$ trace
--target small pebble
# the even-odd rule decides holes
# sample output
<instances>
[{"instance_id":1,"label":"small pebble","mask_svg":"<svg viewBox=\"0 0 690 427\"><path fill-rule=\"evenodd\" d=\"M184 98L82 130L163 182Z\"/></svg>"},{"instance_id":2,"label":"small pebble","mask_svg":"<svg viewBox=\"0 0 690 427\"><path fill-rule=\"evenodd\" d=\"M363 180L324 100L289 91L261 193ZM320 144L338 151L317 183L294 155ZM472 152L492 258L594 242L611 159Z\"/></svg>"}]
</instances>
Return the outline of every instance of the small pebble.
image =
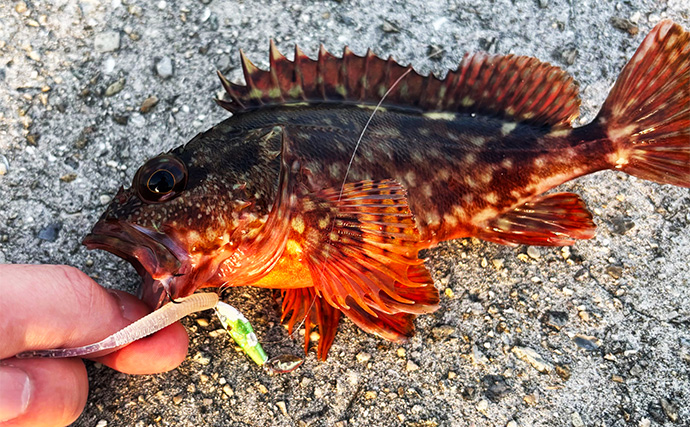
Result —
<instances>
[{"instance_id":1,"label":"small pebble","mask_svg":"<svg viewBox=\"0 0 690 427\"><path fill-rule=\"evenodd\" d=\"M670 421L674 422L674 423L678 421L679 416L678 411L674 405L665 398L661 398L660 401L661 406L664 412Z\"/></svg>"},{"instance_id":2,"label":"small pebble","mask_svg":"<svg viewBox=\"0 0 690 427\"><path fill-rule=\"evenodd\" d=\"M599 349L601 342L595 337L582 335L578 334L573 337L573 340L577 346L583 349L590 351L595 351Z\"/></svg>"},{"instance_id":3,"label":"small pebble","mask_svg":"<svg viewBox=\"0 0 690 427\"><path fill-rule=\"evenodd\" d=\"M365 399L370 400L374 400L377 396L377 395L376 391L366 391L365 394Z\"/></svg>"},{"instance_id":4,"label":"small pebble","mask_svg":"<svg viewBox=\"0 0 690 427\"><path fill-rule=\"evenodd\" d=\"M113 31L101 33L95 36L94 47L97 51L102 53L115 51L119 49L120 45L120 36L119 32Z\"/></svg>"},{"instance_id":5,"label":"small pebble","mask_svg":"<svg viewBox=\"0 0 690 427\"><path fill-rule=\"evenodd\" d=\"M225 395L229 397L231 397L235 394L234 393L233 389L227 384L223 386L222 390Z\"/></svg>"},{"instance_id":6,"label":"small pebble","mask_svg":"<svg viewBox=\"0 0 690 427\"><path fill-rule=\"evenodd\" d=\"M155 65L156 71L160 78L166 79L172 77L174 72L173 65L172 61L170 57L165 56L160 59Z\"/></svg>"},{"instance_id":7,"label":"small pebble","mask_svg":"<svg viewBox=\"0 0 690 427\"><path fill-rule=\"evenodd\" d=\"M397 352L398 357L403 358L406 356L406 352L405 348L399 348L398 347Z\"/></svg>"},{"instance_id":8,"label":"small pebble","mask_svg":"<svg viewBox=\"0 0 690 427\"><path fill-rule=\"evenodd\" d=\"M371 355L369 353L363 352L361 352L356 355L356 358L359 363L366 363L371 359Z\"/></svg>"},{"instance_id":9,"label":"small pebble","mask_svg":"<svg viewBox=\"0 0 690 427\"><path fill-rule=\"evenodd\" d=\"M62 175L59 179L63 182L64 182L68 183L73 181L77 178L77 174L73 173L67 173L69 174Z\"/></svg>"},{"instance_id":10,"label":"small pebble","mask_svg":"<svg viewBox=\"0 0 690 427\"><path fill-rule=\"evenodd\" d=\"M527 248L527 252L528 256L536 260L540 258L542 256L541 255L538 249L534 246L528 246Z\"/></svg>"},{"instance_id":11,"label":"small pebble","mask_svg":"<svg viewBox=\"0 0 690 427\"><path fill-rule=\"evenodd\" d=\"M508 384L505 377L501 375L486 375L482 378L481 382L486 391L484 393L487 398L493 402L499 402L502 398L506 396L510 393L512 389Z\"/></svg>"},{"instance_id":12,"label":"small pebble","mask_svg":"<svg viewBox=\"0 0 690 427\"><path fill-rule=\"evenodd\" d=\"M395 33L399 32L399 30L396 26L391 23L387 21L384 21L382 25L382 30L387 33Z\"/></svg>"},{"instance_id":13,"label":"small pebble","mask_svg":"<svg viewBox=\"0 0 690 427\"><path fill-rule=\"evenodd\" d=\"M546 374L550 373L553 369L553 365L545 360L533 349L526 347L522 347L516 346L511 350L519 359L528 363L540 372Z\"/></svg>"},{"instance_id":14,"label":"small pebble","mask_svg":"<svg viewBox=\"0 0 690 427\"><path fill-rule=\"evenodd\" d=\"M476 408L481 412L485 412L488 408L489 404L488 400L484 399L482 399L477 403Z\"/></svg>"},{"instance_id":15,"label":"small pebble","mask_svg":"<svg viewBox=\"0 0 690 427\"><path fill-rule=\"evenodd\" d=\"M574 48L570 49L565 49L561 52L561 56L564 62L569 65L573 65L575 62L577 58L578 52L578 50Z\"/></svg>"},{"instance_id":16,"label":"small pebble","mask_svg":"<svg viewBox=\"0 0 690 427\"><path fill-rule=\"evenodd\" d=\"M129 120L133 126L138 127L142 127L146 125L146 119L141 114L137 113L133 113L130 117Z\"/></svg>"},{"instance_id":17,"label":"small pebble","mask_svg":"<svg viewBox=\"0 0 690 427\"><path fill-rule=\"evenodd\" d=\"M579 414L575 412L571 414L571 422L573 427L585 427L585 425Z\"/></svg>"},{"instance_id":18,"label":"small pebble","mask_svg":"<svg viewBox=\"0 0 690 427\"><path fill-rule=\"evenodd\" d=\"M563 311L547 310L542 318L542 322L547 326L555 330L556 331L560 331L563 326L565 326L568 320L568 313Z\"/></svg>"},{"instance_id":19,"label":"small pebble","mask_svg":"<svg viewBox=\"0 0 690 427\"><path fill-rule=\"evenodd\" d=\"M99 197L99 201L101 205L105 206L105 205L109 204L112 199L111 196L107 195L100 195Z\"/></svg>"},{"instance_id":20,"label":"small pebble","mask_svg":"<svg viewBox=\"0 0 690 427\"><path fill-rule=\"evenodd\" d=\"M619 235L623 235L633 228L635 227L635 223L631 220L627 218L623 217L617 217L613 219L612 218L610 227L612 232Z\"/></svg>"},{"instance_id":21,"label":"small pebble","mask_svg":"<svg viewBox=\"0 0 690 427\"><path fill-rule=\"evenodd\" d=\"M21 14L27 11L28 10L27 5L24 1L19 1L15 6L15 10L16 12Z\"/></svg>"},{"instance_id":22,"label":"small pebble","mask_svg":"<svg viewBox=\"0 0 690 427\"><path fill-rule=\"evenodd\" d=\"M266 394L268 393L268 389L262 384L259 383L257 387L261 394Z\"/></svg>"},{"instance_id":23,"label":"small pebble","mask_svg":"<svg viewBox=\"0 0 690 427\"><path fill-rule=\"evenodd\" d=\"M207 327L209 324L209 323L208 319L202 318L198 318L197 320L196 318L196 322L199 326L203 327Z\"/></svg>"},{"instance_id":24,"label":"small pebble","mask_svg":"<svg viewBox=\"0 0 690 427\"><path fill-rule=\"evenodd\" d=\"M107 424L107 420L102 419L97 422L96 427L106 427L108 423Z\"/></svg>"},{"instance_id":25,"label":"small pebble","mask_svg":"<svg viewBox=\"0 0 690 427\"><path fill-rule=\"evenodd\" d=\"M630 20L625 18L613 17L610 20L611 24L616 28L622 31L624 31L633 36L639 33L639 27Z\"/></svg>"},{"instance_id":26,"label":"small pebble","mask_svg":"<svg viewBox=\"0 0 690 427\"><path fill-rule=\"evenodd\" d=\"M524 396L523 400L526 404L530 405L534 405L536 404L538 400L536 396L533 394L529 394L525 396Z\"/></svg>"},{"instance_id":27,"label":"small pebble","mask_svg":"<svg viewBox=\"0 0 690 427\"><path fill-rule=\"evenodd\" d=\"M223 73L227 72L230 68L231 63L229 55L222 55L217 59L216 64L216 69L222 73Z\"/></svg>"},{"instance_id":28,"label":"small pebble","mask_svg":"<svg viewBox=\"0 0 690 427\"><path fill-rule=\"evenodd\" d=\"M175 405L179 405L181 403L183 399L182 394L178 394L173 397L172 400Z\"/></svg>"},{"instance_id":29,"label":"small pebble","mask_svg":"<svg viewBox=\"0 0 690 427\"><path fill-rule=\"evenodd\" d=\"M210 363L211 359L207 356L200 352L197 352L192 358L193 361L202 365L207 365Z\"/></svg>"},{"instance_id":30,"label":"small pebble","mask_svg":"<svg viewBox=\"0 0 690 427\"><path fill-rule=\"evenodd\" d=\"M611 265L606 268L607 275L608 274L615 279L619 279L622 275L623 271L623 269L621 266Z\"/></svg>"},{"instance_id":31,"label":"small pebble","mask_svg":"<svg viewBox=\"0 0 690 427\"><path fill-rule=\"evenodd\" d=\"M555 371L559 377L565 381L569 380L571 376L571 371L569 366L567 365L556 365L555 370Z\"/></svg>"},{"instance_id":32,"label":"small pebble","mask_svg":"<svg viewBox=\"0 0 690 427\"><path fill-rule=\"evenodd\" d=\"M435 339L438 340L445 338L449 336L455 332L455 328L449 325L439 325L441 326L434 327L431 332Z\"/></svg>"},{"instance_id":33,"label":"small pebble","mask_svg":"<svg viewBox=\"0 0 690 427\"><path fill-rule=\"evenodd\" d=\"M528 263L526 262L530 262L530 258L528 255L521 253L517 255L517 257L519 260Z\"/></svg>"},{"instance_id":34,"label":"small pebble","mask_svg":"<svg viewBox=\"0 0 690 427\"><path fill-rule=\"evenodd\" d=\"M282 414L287 417L288 415L286 404L284 401L279 401L275 403L277 404L276 405L279 409Z\"/></svg>"},{"instance_id":35,"label":"small pebble","mask_svg":"<svg viewBox=\"0 0 690 427\"><path fill-rule=\"evenodd\" d=\"M157 104L158 104L159 100L155 95L147 98L143 101L139 110L143 113L147 113L153 109Z\"/></svg>"},{"instance_id":36,"label":"small pebble","mask_svg":"<svg viewBox=\"0 0 690 427\"><path fill-rule=\"evenodd\" d=\"M410 372L417 371L419 368L419 366L412 361L410 360L408 360L406 364L406 371Z\"/></svg>"},{"instance_id":37,"label":"small pebble","mask_svg":"<svg viewBox=\"0 0 690 427\"><path fill-rule=\"evenodd\" d=\"M125 86L126 80L122 78L109 85L105 92L105 96L108 97L113 96L123 90L124 86Z\"/></svg>"},{"instance_id":38,"label":"small pebble","mask_svg":"<svg viewBox=\"0 0 690 427\"><path fill-rule=\"evenodd\" d=\"M38 236L39 239L51 242L54 242L57 238L62 225L59 221L54 223L51 223L39 231Z\"/></svg>"},{"instance_id":39,"label":"small pebble","mask_svg":"<svg viewBox=\"0 0 690 427\"><path fill-rule=\"evenodd\" d=\"M4 155L0 154L0 176L4 175L8 172L9 168L9 163L7 159Z\"/></svg>"}]
</instances>

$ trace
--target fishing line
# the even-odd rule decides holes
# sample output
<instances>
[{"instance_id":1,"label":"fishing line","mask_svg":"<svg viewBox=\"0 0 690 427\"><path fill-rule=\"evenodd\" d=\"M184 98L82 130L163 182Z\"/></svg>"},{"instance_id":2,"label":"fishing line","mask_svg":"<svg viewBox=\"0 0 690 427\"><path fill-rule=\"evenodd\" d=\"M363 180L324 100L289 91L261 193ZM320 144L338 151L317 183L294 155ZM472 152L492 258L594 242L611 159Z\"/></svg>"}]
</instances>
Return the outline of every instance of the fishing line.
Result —
<instances>
[{"instance_id":1,"label":"fishing line","mask_svg":"<svg viewBox=\"0 0 690 427\"><path fill-rule=\"evenodd\" d=\"M385 93L375 107L367 121L357 141L345 172L338 199L340 203L344 191L344 187L358 149L365 133L376 113L380 108L384 100L399 83L402 79L408 75L413 69L410 67L401 75ZM331 231L335 221L332 224Z\"/></svg>"},{"instance_id":2,"label":"fishing line","mask_svg":"<svg viewBox=\"0 0 690 427\"><path fill-rule=\"evenodd\" d=\"M338 198L338 202L342 201L342 197L347 178L352 166L357 151L363 139L364 135L375 115L386 98L393 90L413 69L410 67L400 76L396 80L384 94L379 101L372 112L364 126L355 145L352 155L347 166L339 194ZM293 330L293 334L303 326L306 321L307 316L309 316L312 308L314 307L318 295L315 291L315 293L303 319L299 322L298 327ZM336 218L334 217L330 227L329 234L332 232L335 224ZM325 269L325 262L318 274L322 276ZM326 260L329 258L327 253ZM291 338L292 334L289 335Z\"/></svg>"}]
</instances>

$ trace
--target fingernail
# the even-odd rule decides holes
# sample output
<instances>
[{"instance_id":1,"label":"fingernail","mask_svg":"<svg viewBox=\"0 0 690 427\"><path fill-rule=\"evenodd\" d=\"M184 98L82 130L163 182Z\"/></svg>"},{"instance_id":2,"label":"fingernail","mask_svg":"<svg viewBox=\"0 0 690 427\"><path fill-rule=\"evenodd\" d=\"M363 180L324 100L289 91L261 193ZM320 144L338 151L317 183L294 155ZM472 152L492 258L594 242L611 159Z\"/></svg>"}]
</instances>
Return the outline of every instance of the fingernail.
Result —
<instances>
[{"instance_id":1,"label":"fingernail","mask_svg":"<svg viewBox=\"0 0 690 427\"><path fill-rule=\"evenodd\" d=\"M127 302L127 297L136 298L123 292L121 293L117 291L111 290L107 290L116 300L121 312L123 318L132 322L136 321L141 317L136 311L136 305Z\"/></svg>"},{"instance_id":2,"label":"fingernail","mask_svg":"<svg viewBox=\"0 0 690 427\"><path fill-rule=\"evenodd\" d=\"M21 369L9 366L0 366L0 422L5 422L16 418L24 414L29 404L31 393L31 383L28 375Z\"/></svg>"}]
</instances>

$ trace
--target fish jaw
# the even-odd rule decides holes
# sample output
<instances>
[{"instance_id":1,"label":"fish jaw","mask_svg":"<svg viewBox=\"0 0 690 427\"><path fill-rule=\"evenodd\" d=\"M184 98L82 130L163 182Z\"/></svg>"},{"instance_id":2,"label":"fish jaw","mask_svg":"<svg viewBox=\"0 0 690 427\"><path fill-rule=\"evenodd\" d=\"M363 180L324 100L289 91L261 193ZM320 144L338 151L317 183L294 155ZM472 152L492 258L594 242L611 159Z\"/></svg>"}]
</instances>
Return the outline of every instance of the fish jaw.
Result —
<instances>
[{"instance_id":1,"label":"fish jaw","mask_svg":"<svg viewBox=\"0 0 690 427\"><path fill-rule=\"evenodd\" d=\"M168 236L140 226L122 221L110 219L101 219L81 242L89 249L102 249L122 258L130 263L144 280L142 291L146 290L146 302L154 308L161 305L167 292L171 298L183 297L178 290L179 286L171 286L171 282L175 279L177 274L183 274L188 268L189 255L183 247Z\"/></svg>"}]
</instances>

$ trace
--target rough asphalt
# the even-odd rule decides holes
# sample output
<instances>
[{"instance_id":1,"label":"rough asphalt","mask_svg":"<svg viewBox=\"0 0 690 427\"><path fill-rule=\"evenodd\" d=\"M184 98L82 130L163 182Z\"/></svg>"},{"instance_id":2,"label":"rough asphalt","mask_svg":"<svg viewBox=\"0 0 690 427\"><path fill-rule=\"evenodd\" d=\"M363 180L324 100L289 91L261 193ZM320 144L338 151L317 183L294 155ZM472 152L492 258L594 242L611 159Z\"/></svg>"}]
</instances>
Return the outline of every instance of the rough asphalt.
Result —
<instances>
[{"instance_id":1,"label":"rough asphalt","mask_svg":"<svg viewBox=\"0 0 690 427\"><path fill-rule=\"evenodd\" d=\"M311 351L302 367L290 374L269 376L240 354L209 312L184 321L192 338L188 359L176 370L162 375L128 376L91 362L88 368L91 390L87 405L76 426L542 426L690 426L690 190L648 183L619 173L603 172L576 180L559 188L581 194L595 214L597 236L568 248L509 248L468 239L443 244L425 254L442 297L440 310L417 319L418 334L406 345L396 345L362 332L344 321L326 363L318 362ZM667 17L690 29L690 4L685 0L635 0L603 2L591 0L332 1L108 0L0 2L0 263L64 263L78 267L107 287L135 290L139 278L130 266L105 252L88 252L79 243L121 184L127 186L138 166L150 157L181 144L228 115L211 101L221 88L214 74L217 68L239 82L241 75L237 54L240 47L258 66L267 67L269 37L289 56L296 44L313 57L320 43L337 53L347 44L359 55L369 48L415 66L419 71L441 73L455 67L465 50L532 55L566 69L581 84L582 124L593 118L623 65L655 22ZM300 353L301 337L291 340L279 324L278 307L268 290L234 289L226 298L252 321L269 354Z\"/></svg>"}]
</instances>

